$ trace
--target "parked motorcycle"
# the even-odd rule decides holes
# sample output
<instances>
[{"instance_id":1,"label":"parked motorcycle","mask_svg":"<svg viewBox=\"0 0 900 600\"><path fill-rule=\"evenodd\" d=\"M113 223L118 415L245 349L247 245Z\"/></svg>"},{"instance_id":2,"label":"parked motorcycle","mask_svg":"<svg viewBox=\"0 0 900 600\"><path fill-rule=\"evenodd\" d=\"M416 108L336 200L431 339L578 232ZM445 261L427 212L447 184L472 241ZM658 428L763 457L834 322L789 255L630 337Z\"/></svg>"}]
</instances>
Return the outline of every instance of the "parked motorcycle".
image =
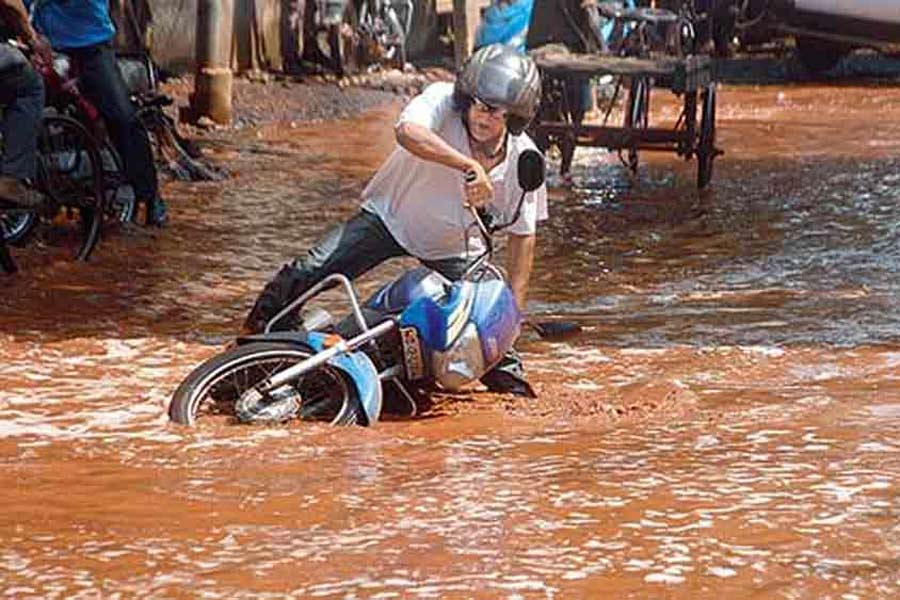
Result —
<instances>
[{"instance_id":1,"label":"parked motorcycle","mask_svg":"<svg viewBox=\"0 0 900 600\"><path fill-rule=\"evenodd\" d=\"M126 178L124 164L108 135L100 111L80 92L77 73L66 54L56 54L53 63L39 68L47 95L47 115L70 117L83 126L85 135L74 135L71 124L66 126L67 137L78 139L61 144L55 140L52 158L56 172L65 172L68 178L86 180L91 179L94 162L88 154L93 151L99 156L100 182L103 189L103 211L105 219L125 222L132 221L135 210L135 196ZM178 179L195 181L224 179L226 172L203 161L199 148L180 135L174 120L162 110L173 103L172 98L159 91L156 67L147 55L119 55L117 61L138 116L148 133L157 164ZM0 217L0 237L8 244L18 245L29 235L37 220L34 213L23 211L6 211ZM90 253L93 243L88 243L83 252L84 258Z\"/></svg>"},{"instance_id":2,"label":"parked motorcycle","mask_svg":"<svg viewBox=\"0 0 900 600\"><path fill-rule=\"evenodd\" d=\"M485 244L485 252L472 262L461 280L453 282L424 267L414 268L381 289L362 305L352 283L342 274L331 275L289 304L269 322L263 334L239 338L235 347L205 361L191 372L176 391L168 409L171 421L192 426L205 415L226 415L244 423L275 423L294 419L322 421L337 425L373 425L381 417L386 386L390 386L409 403L414 413L416 406L412 391L416 389L458 390L482 377L510 350L520 331L522 318L512 292L499 269L489 262L493 253L492 234L516 221L526 193L541 186L545 176L543 156L535 151L525 151L518 160L518 179L523 192L516 214L508 224L492 223L489 216L472 210ZM350 301L351 315L338 324L324 311L307 310L307 304L326 289L342 285ZM304 308L302 326L292 331L272 331L272 325Z\"/></svg>"}]
</instances>

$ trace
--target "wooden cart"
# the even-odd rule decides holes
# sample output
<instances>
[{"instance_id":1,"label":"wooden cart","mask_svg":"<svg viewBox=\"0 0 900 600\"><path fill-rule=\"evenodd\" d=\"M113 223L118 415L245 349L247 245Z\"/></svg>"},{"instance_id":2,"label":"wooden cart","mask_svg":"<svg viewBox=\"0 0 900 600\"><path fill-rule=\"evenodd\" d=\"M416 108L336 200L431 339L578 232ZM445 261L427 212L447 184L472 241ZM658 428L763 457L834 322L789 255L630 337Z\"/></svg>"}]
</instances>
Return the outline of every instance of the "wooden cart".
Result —
<instances>
[{"instance_id":1,"label":"wooden cart","mask_svg":"<svg viewBox=\"0 0 900 600\"><path fill-rule=\"evenodd\" d=\"M567 140L577 146L602 147L619 151L627 168L636 173L640 150L674 152L685 159L698 158L697 185L702 190L712 178L714 158L722 152L715 147L716 86L713 75L713 63L709 56L696 55L679 58L666 56L659 58L631 58L593 54L574 54L563 50L539 49L532 54L541 71L545 89L544 103L556 103L549 111L543 105L534 129L536 139L551 143ZM606 123L618 94L613 99L602 124L589 124L573 122L570 116L572 99L566 97L565 86L561 82L605 76L614 76L628 92L622 126L610 126ZM649 121L650 87L667 88L683 99L683 110L674 127L651 127ZM698 106L702 108L698 123Z\"/></svg>"}]
</instances>

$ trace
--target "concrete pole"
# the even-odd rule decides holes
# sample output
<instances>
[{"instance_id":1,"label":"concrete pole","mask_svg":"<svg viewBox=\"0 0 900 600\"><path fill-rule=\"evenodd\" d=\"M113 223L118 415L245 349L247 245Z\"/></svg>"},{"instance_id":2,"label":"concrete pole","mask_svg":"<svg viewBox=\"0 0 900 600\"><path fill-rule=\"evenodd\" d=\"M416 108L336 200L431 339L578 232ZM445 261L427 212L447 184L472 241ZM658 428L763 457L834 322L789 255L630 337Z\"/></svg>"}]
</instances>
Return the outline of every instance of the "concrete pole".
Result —
<instances>
[{"instance_id":1,"label":"concrete pole","mask_svg":"<svg viewBox=\"0 0 900 600\"><path fill-rule=\"evenodd\" d=\"M476 0L453 0L453 19L455 58L457 69L468 58L472 51L475 40L475 35L480 19L480 3Z\"/></svg>"},{"instance_id":2,"label":"concrete pole","mask_svg":"<svg viewBox=\"0 0 900 600\"><path fill-rule=\"evenodd\" d=\"M196 62L195 89L191 99L191 110L194 121L205 116L220 124L227 125L231 123L232 113L232 72L230 68L230 62L233 22L233 0L198 0L196 39Z\"/></svg>"}]
</instances>

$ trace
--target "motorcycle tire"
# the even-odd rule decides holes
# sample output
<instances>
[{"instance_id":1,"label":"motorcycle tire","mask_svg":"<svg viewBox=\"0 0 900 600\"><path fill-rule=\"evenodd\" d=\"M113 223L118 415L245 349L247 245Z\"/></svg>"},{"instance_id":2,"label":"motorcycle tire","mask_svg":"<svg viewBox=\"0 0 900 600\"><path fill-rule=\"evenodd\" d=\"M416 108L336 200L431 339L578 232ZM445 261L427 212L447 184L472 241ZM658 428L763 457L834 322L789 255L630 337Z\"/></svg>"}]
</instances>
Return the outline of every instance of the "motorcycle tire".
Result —
<instances>
[{"instance_id":1,"label":"motorcycle tire","mask_svg":"<svg viewBox=\"0 0 900 600\"><path fill-rule=\"evenodd\" d=\"M6 213L0 212L0 235L4 244L15 246L23 246L32 232L37 221L37 215L33 212L12 212Z\"/></svg>"},{"instance_id":2,"label":"motorcycle tire","mask_svg":"<svg viewBox=\"0 0 900 600\"><path fill-rule=\"evenodd\" d=\"M133 221L136 209L136 200L132 189L122 189L131 186L126 177L124 163L110 140L106 138L100 146L101 161L103 165L105 198L104 203L104 214L111 220L123 223Z\"/></svg>"},{"instance_id":3,"label":"motorcycle tire","mask_svg":"<svg viewBox=\"0 0 900 600\"><path fill-rule=\"evenodd\" d=\"M256 342L232 348L209 359L194 369L176 390L169 406L169 417L174 422L192 427L205 416L223 416L230 420L235 419L235 402L245 392L272 375L313 355L313 350L306 346L290 343L268 342ZM355 388L344 373L333 367L326 365L303 376L293 384L300 401L299 418L338 425L366 424L366 417Z\"/></svg>"}]
</instances>

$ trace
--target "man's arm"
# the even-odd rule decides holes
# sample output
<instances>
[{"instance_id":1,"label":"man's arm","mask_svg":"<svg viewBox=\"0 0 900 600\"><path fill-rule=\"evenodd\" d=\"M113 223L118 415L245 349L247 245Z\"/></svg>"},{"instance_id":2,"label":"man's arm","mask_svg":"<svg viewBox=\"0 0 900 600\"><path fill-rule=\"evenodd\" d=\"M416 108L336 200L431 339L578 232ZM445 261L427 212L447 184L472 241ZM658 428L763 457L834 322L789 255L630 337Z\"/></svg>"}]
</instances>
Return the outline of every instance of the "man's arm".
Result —
<instances>
[{"instance_id":1,"label":"man's arm","mask_svg":"<svg viewBox=\"0 0 900 600\"><path fill-rule=\"evenodd\" d=\"M396 139L399 145L420 159L444 165L464 173L473 172L476 176L465 184L466 196L466 201L477 208L488 204L494 196L490 180L484 167L476 160L463 154L452 147L436 133L424 125L407 122L400 122L395 128Z\"/></svg>"},{"instance_id":2,"label":"man's arm","mask_svg":"<svg viewBox=\"0 0 900 600\"><path fill-rule=\"evenodd\" d=\"M0 0L0 13L15 32L20 40L33 50L42 61L52 60L52 54L49 46L34 29L29 20L28 12L22 0Z\"/></svg>"},{"instance_id":3,"label":"man's arm","mask_svg":"<svg viewBox=\"0 0 900 600\"><path fill-rule=\"evenodd\" d=\"M395 127L396 139L399 145L414 155L424 160L437 163L464 172L470 169L477 162L472 158L466 156L452 147L436 133L427 127L415 123L401 122Z\"/></svg>"},{"instance_id":4,"label":"man's arm","mask_svg":"<svg viewBox=\"0 0 900 600\"><path fill-rule=\"evenodd\" d=\"M519 309L524 312L527 295L528 285L533 265L536 235L526 235L508 234L508 265L509 281Z\"/></svg>"},{"instance_id":5,"label":"man's arm","mask_svg":"<svg viewBox=\"0 0 900 600\"><path fill-rule=\"evenodd\" d=\"M24 5L22 0L0 0L0 10L5 20L12 28L20 39L24 42L29 43L36 35L36 34L29 21L28 13Z\"/></svg>"}]
</instances>

